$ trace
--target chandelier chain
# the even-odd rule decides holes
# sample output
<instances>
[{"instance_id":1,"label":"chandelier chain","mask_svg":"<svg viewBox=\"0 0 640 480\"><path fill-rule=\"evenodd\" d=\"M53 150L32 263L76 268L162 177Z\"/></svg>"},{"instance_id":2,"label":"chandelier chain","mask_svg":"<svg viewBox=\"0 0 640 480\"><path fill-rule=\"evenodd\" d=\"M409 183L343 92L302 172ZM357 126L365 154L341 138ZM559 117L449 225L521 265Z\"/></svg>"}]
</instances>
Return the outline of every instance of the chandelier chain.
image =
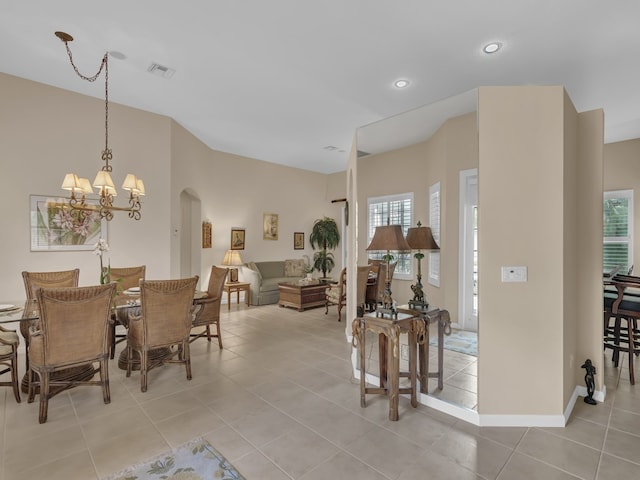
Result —
<instances>
[{"instance_id":1,"label":"chandelier chain","mask_svg":"<svg viewBox=\"0 0 640 480\"><path fill-rule=\"evenodd\" d=\"M98 79L103 70L105 71L105 148L102 154L102 159L105 163L101 170L109 172L112 172L112 167L109 162L112 158L112 152L108 145L108 74L108 52L105 53L101 61L100 67L94 75L90 76L83 75L79 70L74 61L72 53L67 41L63 40L65 45L70 62L75 72L80 78L89 82L93 82Z\"/></svg>"}]
</instances>

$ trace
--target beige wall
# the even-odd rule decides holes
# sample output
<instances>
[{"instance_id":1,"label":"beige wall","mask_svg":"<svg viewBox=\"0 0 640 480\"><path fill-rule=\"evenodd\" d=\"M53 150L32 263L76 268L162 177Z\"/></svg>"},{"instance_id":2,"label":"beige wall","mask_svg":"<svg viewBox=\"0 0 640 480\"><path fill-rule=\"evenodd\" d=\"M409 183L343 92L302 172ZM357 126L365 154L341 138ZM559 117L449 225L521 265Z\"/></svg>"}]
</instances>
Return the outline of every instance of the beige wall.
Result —
<instances>
[{"instance_id":1,"label":"beige wall","mask_svg":"<svg viewBox=\"0 0 640 480\"><path fill-rule=\"evenodd\" d=\"M119 189L126 173L132 172L144 179L147 195L143 200L142 220L136 222L119 213L108 225L109 255L112 265L146 264L148 278L168 278L180 274L180 231L180 194L184 189L194 193L201 202L202 217L213 223L213 249L201 249L201 274L206 282L210 265L220 263L225 250L229 247L231 227L246 228L246 250L242 252L246 261L301 257L305 253L311 257L313 253L308 246L308 236L315 219L327 215L340 220L342 205L329 202L336 195L345 197L344 174L328 176L211 150L169 118L110 103L109 141L113 152L114 181ZM80 267L80 284L98 283L99 261L92 252L29 252L29 194L62 195L60 187L64 174L73 171L91 179L102 165L100 156L104 143L103 100L76 94L0 73L0 149L2 166L0 211L2 220L11 230L1 238L3 295L8 300L18 300L25 295L20 274L22 270L43 271ZM264 212L279 213L279 241L262 240L262 216ZM305 231L306 250L293 250L293 231ZM339 253L336 267L341 268ZM199 235L199 225L193 235Z\"/></svg>"},{"instance_id":2,"label":"beige wall","mask_svg":"<svg viewBox=\"0 0 640 480\"><path fill-rule=\"evenodd\" d=\"M601 299L601 270L596 253L589 250L601 234L594 227L580 224L580 200L601 198L601 192L593 180L587 185L579 169L597 170L602 161L597 154L587 155L584 144L586 133L597 134L598 122L581 125L563 87L483 87L479 89L480 180L479 185L479 274L481 319L479 341L479 410L481 414L563 416L580 371L577 346L578 328L593 331L601 328L601 307L585 313L578 323L577 309L580 301L596 294ZM528 266L527 283L501 283L501 266ZM579 273L586 270L597 273L585 283L585 291L579 291L577 282ZM587 352L593 358L600 360L601 347ZM590 235L590 244L580 242L581 235ZM586 186L594 188L590 194L580 193ZM583 262L591 266L582 271L577 265Z\"/></svg>"}]
</instances>

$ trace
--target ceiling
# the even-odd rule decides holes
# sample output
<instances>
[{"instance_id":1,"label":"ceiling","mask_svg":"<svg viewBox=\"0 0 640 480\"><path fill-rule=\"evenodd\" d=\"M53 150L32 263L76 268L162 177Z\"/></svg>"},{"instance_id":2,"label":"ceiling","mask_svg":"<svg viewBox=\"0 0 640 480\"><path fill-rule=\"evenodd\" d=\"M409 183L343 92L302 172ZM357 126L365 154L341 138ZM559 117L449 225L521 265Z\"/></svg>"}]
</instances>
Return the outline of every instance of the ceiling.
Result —
<instances>
[{"instance_id":1,"label":"ceiling","mask_svg":"<svg viewBox=\"0 0 640 480\"><path fill-rule=\"evenodd\" d=\"M93 76L105 51L119 52L127 58L109 60L109 100L170 117L213 149L328 174L344 170L356 128L437 101L440 114L446 117L449 97L462 95L482 85L564 85L578 111L604 108L606 143L640 137L640 2L629 0L610 2L602 0L455 0L325 0L314 2L302 0L112 0L103 3L80 0L0 0L0 72L101 98L104 86L84 81L75 76L62 43L53 33L61 29L76 38L69 44L80 73ZM176 71L170 79L146 71L153 61ZM481 48L490 41L500 41L504 47L494 55L483 54ZM398 136L379 131L375 140L380 145ZM409 87L397 90L392 84L399 78L408 79ZM461 104L454 100L451 113Z\"/></svg>"}]
</instances>

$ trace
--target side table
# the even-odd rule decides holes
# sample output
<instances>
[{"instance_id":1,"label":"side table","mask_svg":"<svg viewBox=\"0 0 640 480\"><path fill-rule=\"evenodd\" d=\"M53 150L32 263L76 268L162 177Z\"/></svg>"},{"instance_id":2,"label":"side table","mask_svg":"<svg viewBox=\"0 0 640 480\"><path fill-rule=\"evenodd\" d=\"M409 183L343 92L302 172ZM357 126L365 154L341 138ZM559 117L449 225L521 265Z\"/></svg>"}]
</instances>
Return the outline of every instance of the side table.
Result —
<instances>
[{"instance_id":1,"label":"side table","mask_svg":"<svg viewBox=\"0 0 640 480\"><path fill-rule=\"evenodd\" d=\"M245 297L246 305L249 306L250 304L250 283L240 282L226 282L223 288L227 295L227 300L228 310L230 310L231 300L231 294L235 292L237 295L237 303L239 306L240 300L240 292L245 292Z\"/></svg>"},{"instance_id":2,"label":"side table","mask_svg":"<svg viewBox=\"0 0 640 480\"><path fill-rule=\"evenodd\" d=\"M407 314L421 316L425 322L425 338L423 342L420 342L419 355L419 367L420 393L428 394L428 378L437 378L439 391L443 389L444 355L444 335L451 335L451 324L449 312L431 305L424 309L411 308L407 305L402 305L397 307L398 311ZM438 362L437 369L434 373L429 371L429 347L430 341L429 324L437 322L438 326L437 356Z\"/></svg>"},{"instance_id":3,"label":"side table","mask_svg":"<svg viewBox=\"0 0 640 480\"><path fill-rule=\"evenodd\" d=\"M379 317L373 312L354 319L352 325L354 346L357 347L359 356L361 407L366 407L366 394L386 394L389 398L389 420L398 421L398 403L400 394L410 394L412 407L417 407L416 383L417 379L417 350L418 338L424 338L425 323L422 317L404 313L398 313L397 318ZM366 354L365 339L367 330L379 334L379 358L380 382L379 387L366 387ZM400 372L400 333L408 333L409 349L409 372ZM399 388L399 377L408 377L410 381L410 387Z\"/></svg>"}]
</instances>

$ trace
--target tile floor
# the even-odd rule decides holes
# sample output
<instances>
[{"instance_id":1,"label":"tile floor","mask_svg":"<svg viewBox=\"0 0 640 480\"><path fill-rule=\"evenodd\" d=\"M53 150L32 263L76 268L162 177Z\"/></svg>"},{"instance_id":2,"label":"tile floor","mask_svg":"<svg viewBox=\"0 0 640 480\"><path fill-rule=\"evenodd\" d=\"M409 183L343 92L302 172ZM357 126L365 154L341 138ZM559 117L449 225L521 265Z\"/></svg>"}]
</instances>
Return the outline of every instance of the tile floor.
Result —
<instances>
[{"instance_id":1,"label":"tile floor","mask_svg":"<svg viewBox=\"0 0 640 480\"><path fill-rule=\"evenodd\" d=\"M97 479L157 455L199 436L208 439L247 479L335 479L398 480L421 479L587 479L640 478L640 392L627 381L626 370L616 371L608 365L597 373L605 376L608 392L606 402L593 407L579 401L566 428L480 428L421 405L412 410L406 397L400 399L400 421L389 422L385 397L369 395L367 408L360 408L358 383L352 376L349 359L350 347L344 340L344 323L316 308L304 313L276 307L234 307L230 313L223 309L224 351L200 339L192 344L193 381L187 381L182 367L170 364L150 373L148 393L140 393L137 371L128 380L113 360L110 368L112 403L104 406L99 388L83 387L70 390L51 399L47 424L38 425L36 404L16 403L9 388L0 388L0 480L39 479ZM451 358L446 372L453 378L446 389L466 391L475 375L471 359ZM466 377L455 379L455 372L464 372Z\"/></svg>"}]
</instances>

